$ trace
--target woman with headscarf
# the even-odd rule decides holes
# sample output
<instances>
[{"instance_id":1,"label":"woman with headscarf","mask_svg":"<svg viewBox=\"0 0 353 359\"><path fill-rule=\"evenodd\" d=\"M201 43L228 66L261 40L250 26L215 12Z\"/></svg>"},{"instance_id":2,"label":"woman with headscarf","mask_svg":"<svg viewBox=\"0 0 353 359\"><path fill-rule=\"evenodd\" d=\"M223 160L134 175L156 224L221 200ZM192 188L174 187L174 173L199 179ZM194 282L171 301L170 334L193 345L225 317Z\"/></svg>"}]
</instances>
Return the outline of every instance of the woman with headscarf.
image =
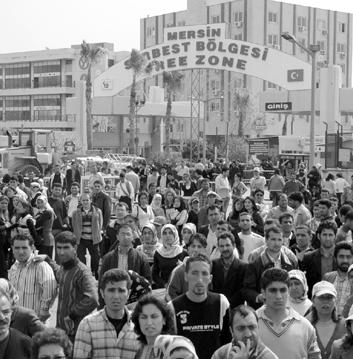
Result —
<instances>
[{"instance_id":1,"label":"woman with headscarf","mask_svg":"<svg viewBox=\"0 0 353 359\"><path fill-rule=\"evenodd\" d=\"M182 227L187 221L188 217L188 213L186 204L184 200L181 196L177 196L174 200L174 210L170 212L167 218L168 218L171 224L175 225L180 235Z\"/></svg>"},{"instance_id":2,"label":"woman with headscarf","mask_svg":"<svg viewBox=\"0 0 353 359\"><path fill-rule=\"evenodd\" d=\"M154 225L152 224L145 224L142 229L142 233L140 239L142 244L137 246L136 249L142 252L146 255L150 265L152 265L154 261L154 254L157 249L158 248L162 246L159 242L158 240L157 231Z\"/></svg>"},{"instance_id":3,"label":"woman with headscarf","mask_svg":"<svg viewBox=\"0 0 353 359\"><path fill-rule=\"evenodd\" d=\"M152 278L158 289L159 288L165 288L168 282L171 273L174 268L184 259L187 254L183 249L180 244L179 235L177 230L175 226L171 224L167 224L162 227L161 234L162 246L155 251L154 258L154 263L152 269Z\"/></svg>"},{"instance_id":4,"label":"woman with headscarf","mask_svg":"<svg viewBox=\"0 0 353 359\"><path fill-rule=\"evenodd\" d=\"M0 278L0 293L2 292L6 294L10 299L11 306L12 310L11 321L10 327L18 330L27 336L32 337L35 333L40 331L44 329L45 325L41 322L34 311L30 309L17 305L19 298L18 294L14 286L7 280L3 278Z\"/></svg>"},{"instance_id":5,"label":"woman with headscarf","mask_svg":"<svg viewBox=\"0 0 353 359\"><path fill-rule=\"evenodd\" d=\"M53 253L54 241L54 237L52 232L52 228L54 220L56 216L52 208L48 202L47 197L43 195L39 195L36 200L37 214L35 215L35 219L36 223L35 226L41 245L37 248L40 254L45 254L52 258Z\"/></svg>"},{"instance_id":6,"label":"woman with headscarf","mask_svg":"<svg viewBox=\"0 0 353 359\"><path fill-rule=\"evenodd\" d=\"M288 305L301 315L304 316L307 314L312 306L312 303L310 299L309 300L307 295L308 291L308 287L307 282L305 275L302 271L298 270L290 270L289 273L289 281L290 279L289 288L289 298Z\"/></svg>"},{"instance_id":7,"label":"woman with headscarf","mask_svg":"<svg viewBox=\"0 0 353 359\"><path fill-rule=\"evenodd\" d=\"M181 244L185 247L187 247L190 240L190 237L194 234L196 234L197 230L195 224L191 223L185 223L182 228L181 235Z\"/></svg>"},{"instance_id":8,"label":"woman with headscarf","mask_svg":"<svg viewBox=\"0 0 353 359\"><path fill-rule=\"evenodd\" d=\"M156 193L153 197L151 204L152 209L155 217L160 216L166 217L165 216L165 211L163 207L162 206L162 195L158 193Z\"/></svg>"},{"instance_id":9,"label":"woman with headscarf","mask_svg":"<svg viewBox=\"0 0 353 359\"><path fill-rule=\"evenodd\" d=\"M154 350L156 359L177 359L181 358L188 359L198 359L195 348L191 340L187 338L182 336L172 335L159 335L156 339L154 343Z\"/></svg>"}]
</instances>

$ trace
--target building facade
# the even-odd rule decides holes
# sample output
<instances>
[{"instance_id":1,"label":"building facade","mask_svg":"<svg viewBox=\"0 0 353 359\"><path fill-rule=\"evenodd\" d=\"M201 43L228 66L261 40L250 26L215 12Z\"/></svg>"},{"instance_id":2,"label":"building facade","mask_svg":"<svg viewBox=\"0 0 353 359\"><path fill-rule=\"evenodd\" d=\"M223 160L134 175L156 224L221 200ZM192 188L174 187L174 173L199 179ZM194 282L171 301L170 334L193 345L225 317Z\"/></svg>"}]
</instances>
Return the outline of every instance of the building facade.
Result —
<instances>
[{"instance_id":1,"label":"building facade","mask_svg":"<svg viewBox=\"0 0 353 359\"><path fill-rule=\"evenodd\" d=\"M140 19L140 44L141 50L163 42L164 28L203 24L226 23L229 39L242 40L274 48L295 56L310 63L309 55L293 44L281 38L281 34L287 31L295 36L302 45L307 47L311 44L320 44L320 49L316 66L318 70L334 63L342 68L342 87L350 87L352 80L352 14L284 3L270 0L237 0L233 1L211 0L187 0L187 10ZM237 135L239 131L239 115L236 110L236 96L240 88L247 88L257 108L259 93L269 90L282 90L277 86L270 82L246 75L222 70L201 70L200 90L200 99L209 99L207 103L206 132L209 141L217 135L225 135L229 125L229 135ZM263 114L262 120L257 116L248 116L244 125L244 134L248 136L275 135L291 135L302 134L304 129L309 131L310 112L299 112L290 114ZM184 73L184 82L183 87L177 96L178 100L191 99L191 71L187 69ZM152 85L162 86L162 76L143 81L145 89ZM190 126L186 123L182 128L176 120L174 124L174 132L183 129L186 137L190 137ZM351 124L349 116L343 116L342 124L351 131ZM325 126L321 124L316 131L323 135ZM319 70L317 77L319 87Z\"/></svg>"}]
</instances>

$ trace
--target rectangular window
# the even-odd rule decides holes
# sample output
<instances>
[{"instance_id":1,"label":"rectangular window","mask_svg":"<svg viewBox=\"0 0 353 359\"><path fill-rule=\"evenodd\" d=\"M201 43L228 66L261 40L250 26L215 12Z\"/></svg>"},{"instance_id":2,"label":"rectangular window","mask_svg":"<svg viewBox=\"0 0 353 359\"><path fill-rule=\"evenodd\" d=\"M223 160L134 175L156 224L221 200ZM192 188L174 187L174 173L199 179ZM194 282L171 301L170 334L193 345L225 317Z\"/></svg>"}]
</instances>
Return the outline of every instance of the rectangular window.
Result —
<instances>
[{"instance_id":1,"label":"rectangular window","mask_svg":"<svg viewBox=\"0 0 353 359\"><path fill-rule=\"evenodd\" d=\"M147 30L147 36L154 36L155 34L155 28L153 27L148 27Z\"/></svg>"},{"instance_id":2,"label":"rectangular window","mask_svg":"<svg viewBox=\"0 0 353 359\"><path fill-rule=\"evenodd\" d=\"M270 89L275 89L276 88L276 84L275 84L271 82L267 82L267 87Z\"/></svg>"},{"instance_id":3,"label":"rectangular window","mask_svg":"<svg viewBox=\"0 0 353 359\"><path fill-rule=\"evenodd\" d=\"M268 35L268 44L272 45L273 46L278 46L278 35L275 35L272 34Z\"/></svg>"},{"instance_id":4,"label":"rectangular window","mask_svg":"<svg viewBox=\"0 0 353 359\"><path fill-rule=\"evenodd\" d=\"M243 80L239 78L237 79L235 79L234 84L235 88L242 88L243 86Z\"/></svg>"},{"instance_id":5,"label":"rectangular window","mask_svg":"<svg viewBox=\"0 0 353 359\"><path fill-rule=\"evenodd\" d=\"M277 23L277 13L271 12L269 12L268 17L268 21L271 23Z\"/></svg>"},{"instance_id":6,"label":"rectangular window","mask_svg":"<svg viewBox=\"0 0 353 359\"><path fill-rule=\"evenodd\" d=\"M56 60L58 61L49 61L37 62L33 63L33 70L34 74L41 74L56 73L60 74L61 72L61 65L60 60Z\"/></svg>"},{"instance_id":7,"label":"rectangular window","mask_svg":"<svg viewBox=\"0 0 353 359\"><path fill-rule=\"evenodd\" d=\"M184 20L180 21L178 21L177 25L180 26L185 26L186 25L186 21Z\"/></svg>"},{"instance_id":8,"label":"rectangular window","mask_svg":"<svg viewBox=\"0 0 353 359\"><path fill-rule=\"evenodd\" d=\"M337 52L340 53L345 53L345 44L341 43L337 43Z\"/></svg>"},{"instance_id":9,"label":"rectangular window","mask_svg":"<svg viewBox=\"0 0 353 359\"><path fill-rule=\"evenodd\" d=\"M220 23L220 16L218 15L216 16L212 16L211 21L211 23Z\"/></svg>"},{"instance_id":10,"label":"rectangular window","mask_svg":"<svg viewBox=\"0 0 353 359\"><path fill-rule=\"evenodd\" d=\"M302 16L298 16L297 22L298 26L306 27L307 21L306 17Z\"/></svg>"},{"instance_id":11,"label":"rectangular window","mask_svg":"<svg viewBox=\"0 0 353 359\"><path fill-rule=\"evenodd\" d=\"M317 29L321 31L323 30L327 30L327 26L326 21L322 19L318 19L317 22Z\"/></svg>"},{"instance_id":12,"label":"rectangular window","mask_svg":"<svg viewBox=\"0 0 353 359\"><path fill-rule=\"evenodd\" d=\"M68 87L72 87L73 85L72 79L72 75L66 75L65 78L65 86Z\"/></svg>"},{"instance_id":13,"label":"rectangular window","mask_svg":"<svg viewBox=\"0 0 353 359\"><path fill-rule=\"evenodd\" d=\"M234 35L234 39L237 40L242 40L243 38L243 36L241 32L240 34L238 34Z\"/></svg>"},{"instance_id":14,"label":"rectangular window","mask_svg":"<svg viewBox=\"0 0 353 359\"><path fill-rule=\"evenodd\" d=\"M210 111L212 112L216 112L220 110L220 105L219 101L215 102L216 101L212 101L210 104Z\"/></svg>"},{"instance_id":15,"label":"rectangular window","mask_svg":"<svg viewBox=\"0 0 353 359\"><path fill-rule=\"evenodd\" d=\"M343 75L346 71L346 65L344 64L340 64L342 71Z\"/></svg>"},{"instance_id":16,"label":"rectangular window","mask_svg":"<svg viewBox=\"0 0 353 359\"><path fill-rule=\"evenodd\" d=\"M325 41L317 41L317 43L320 47L320 52L323 51L325 51L326 48Z\"/></svg>"},{"instance_id":17,"label":"rectangular window","mask_svg":"<svg viewBox=\"0 0 353 359\"><path fill-rule=\"evenodd\" d=\"M30 78L30 64L28 63L16 63L18 64L13 64L5 65L5 89L25 88L29 88L31 87Z\"/></svg>"},{"instance_id":18,"label":"rectangular window","mask_svg":"<svg viewBox=\"0 0 353 359\"><path fill-rule=\"evenodd\" d=\"M243 13L241 12L235 12L234 15L234 21L237 22L242 22L243 20Z\"/></svg>"},{"instance_id":19,"label":"rectangular window","mask_svg":"<svg viewBox=\"0 0 353 359\"><path fill-rule=\"evenodd\" d=\"M345 23L341 22L339 22L338 25L338 31L341 33L345 33L346 25Z\"/></svg>"}]
</instances>

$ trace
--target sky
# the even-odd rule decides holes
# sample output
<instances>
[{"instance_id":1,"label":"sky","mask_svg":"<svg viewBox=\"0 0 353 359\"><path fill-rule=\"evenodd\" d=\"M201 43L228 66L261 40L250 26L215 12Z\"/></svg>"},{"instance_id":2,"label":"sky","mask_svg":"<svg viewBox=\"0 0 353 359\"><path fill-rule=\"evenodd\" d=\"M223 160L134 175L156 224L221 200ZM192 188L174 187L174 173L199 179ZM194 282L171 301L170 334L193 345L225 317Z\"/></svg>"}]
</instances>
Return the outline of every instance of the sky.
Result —
<instances>
[{"instance_id":1,"label":"sky","mask_svg":"<svg viewBox=\"0 0 353 359\"><path fill-rule=\"evenodd\" d=\"M73 44L80 44L83 39L89 42L110 42L114 43L116 51L124 50L129 51L133 48L139 48L140 26L140 19L148 16L152 16L175 11L186 10L187 6L187 0L65 0L1 0L0 43L0 53L4 53L61 48L69 47ZM353 0L288 0L284 2L353 13Z\"/></svg>"}]
</instances>

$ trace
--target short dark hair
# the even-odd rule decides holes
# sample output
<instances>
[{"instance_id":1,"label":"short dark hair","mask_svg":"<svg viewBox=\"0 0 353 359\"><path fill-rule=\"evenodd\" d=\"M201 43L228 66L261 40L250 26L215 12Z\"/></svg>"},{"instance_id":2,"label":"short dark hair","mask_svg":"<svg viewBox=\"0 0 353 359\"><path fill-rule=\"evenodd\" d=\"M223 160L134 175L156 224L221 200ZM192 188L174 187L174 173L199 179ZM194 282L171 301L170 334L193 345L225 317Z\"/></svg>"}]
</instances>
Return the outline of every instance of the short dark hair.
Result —
<instances>
[{"instance_id":1,"label":"short dark hair","mask_svg":"<svg viewBox=\"0 0 353 359\"><path fill-rule=\"evenodd\" d=\"M203 262L208 263L210 268L210 272L211 272L211 268L212 264L208 256L200 253L193 257L188 257L186 261L185 270L185 271L187 274L190 268L191 263L196 262Z\"/></svg>"},{"instance_id":2,"label":"short dark hair","mask_svg":"<svg viewBox=\"0 0 353 359\"><path fill-rule=\"evenodd\" d=\"M245 211L240 212L239 214L239 218L242 216L246 215L251 217L251 214L248 212L244 210Z\"/></svg>"},{"instance_id":3,"label":"short dark hair","mask_svg":"<svg viewBox=\"0 0 353 359\"><path fill-rule=\"evenodd\" d=\"M147 294L139 298L133 312L131 319L134 324L134 331L138 336L138 340L143 343L147 344L146 336L142 332L139 321L139 317L141 314L144 306L151 304L155 305L158 308L162 315L164 320L164 324L162 328L161 334L169 334L171 335L176 334L176 328L174 318L174 312L170 306L165 302L154 296L150 294Z\"/></svg>"},{"instance_id":4,"label":"short dark hair","mask_svg":"<svg viewBox=\"0 0 353 359\"><path fill-rule=\"evenodd\" d=\"M53 183L52 187L55 188L55 187L63 189L62 185L60 183L56 182L54 183Z\"/></svg>"},{"instance_id":5,"label":"short dark hair","mask_svg":"<svg viewBox=\"0 0 353 359\"><path fill-rule=\"evenodd\" d=\"M288 198L291 200L300 202L301 204L304 200L304 197L302 193L300 192L295 192L291 194L290 194Z\"/></svg>"},{"instance_id":6,"label":"short dark hair","mask_svg":"<svg viewBox=\"0 0 353 359\"><path fill-rule=\"evenodd\" d=\"M218 236L217 241L218 244L219 242L219 240L222 239L230 239L233 246L235 246L235 238L233 234L231 232L227 231L227 232L222 233Z\"/></svg>"},{"instance_id":7,"label":"short dark hair","mask_svg":"<svg viewBox=\"0 0 353 359\"><path fill-rule=\"evenodd\" d=\"M352 206L348 204L345 204L341 206L339 210L339 215L344 216L345 216L349 213L347 212L353 211L353 210Z\"/></svg>"},{"instance_id":8,"label":"short dark hair","mask_svg":"<svg viewBox=\"0 0 353 359\"><path fill-rule=\"evenodd\" d=\"M286 213L281 214L279 218L279 223L282 224L282 222L284 219L291 218L293 220L294 220L294 216L290 213L288 212L284 212Z\"/></svg>"},{"instance_id":9,"label":"short dark hair","mask_svg":"<svg viewBox=\"0 0 353 359\"><path fill-rule=\"evenodd\" d=\"M105 272L101 278L99 282L99 288L104 291L104 288L105 290L107 284L113 282L117 282L126 281L127 283L127 288L130 289L132 284L132 281L127 271L122 270L120 269L114 268Z\"/></svg>"},{"instance_id":10,"label":"short dark hair","mask_svg":"<svg viewBox=\"0 0 353 359\"><path fill-rule=\"evenodd\" d=\"M12 181L18 181L18 177L16 175L12 175L9 180Z\"/></svg>"},{"instance_id":11,"label":"short dark hair","mask_svg":"<svg viewBox=\"0 0 353 359\"><path fill-rule=\"evenodd\" d=\"M275 268L270 268L266 270L262 273L261 280L261 289L266 290L268 286L269 286L274 282L280 282L285 283L289 288L289 277L288 272L283 269Z\"/></svg>"},{"instance_id":12,"label":"short dark hair","mask_svg":"<svg viewBox=\"0 0 353 359\"><path fill-rule=\"evenodd\" d=\"M321 223L317 229L316 233L320 235L324 229L328 229L333 230L333 231L336 236L337 230L337 226L335 222L331 221L325 221Z\"/></svg>"},{"instance_id":13,"label":"short dark hair","mask_svg":"<svg viewBox=\"0 0 353 359\"><path fill-rule=\"evenodd\" d=\"M147 199L149 198L149 194L145 191L141 191L138 195L138 203L140 203L140 200L142 196L148 197L147 198Z\"/></svg>"},{"instance_id":14,"label":"short dark hair","mask_svg":"<svg viewBox=\"0 0 353 359\"><path fill-rule=\"evenodd\" d=\"M323 205L327 207L329 209L331 208L332 204L330 200L328 199L320 199L319 201L319 205Z\"/></svg>"},{"instance_id":15,"label":"short dark hair","mask_svg":"<svg viewBox=\"0 0 353 359\"><path fill-rule=\"evenodd\" d=\"M66 358L72 358L72 344L64 330L57 328L47 328L34 334L32 338L33 345L32 346L32 354L33 358L38 358L39 351L42 346L50 344L56 344L63 348Z\"/></svg>"},{"instance_id":16,"label":"short dark hair","mask_svg":"<svg viewBox=\"0 0 353 359\"><path fill-rule=\"evenodd\" d=\"M337 260L337 256L340 250L349 250L353 256L353 248L351 244L345 241L343 241L338 243L337 243L334 250L334 256Z\"/></svg>"},{"instance_id":17,"label":"short dark hair","mask_svg":"<svg viewBox=\"0 0 353 359\"><path fill-rule=\"evenodd\" d=\"M260 192L260 194L261 192L263 196L264 195L264 191L261 189L259 188L254 191L254 195L255 195Z\"/></svg>"},{"instance_id":18,"label":"short dark hair","mask_svg":"<svg viewBox=\"0 0 353 359\"><path fill-rule=\"evenodd\" d=\"M271 232L279 234L283 234L282 233L281 229L278 226L274 225L269 226L271 227L266 228L265 234L265 238L266 240L268 239Z\"/></svg>"},{"instance_id":19,"label":"short dark hair","mask_svg":"<svg viewBox=\"0 0 353 359\"><path fill-rule=\"evenodd\" d=\"M187 245L188 248L194 241L198 241L202 246L204 248L208 247L207 246L207 240L205 236L203 234L199 233L194 233L196 234L192 234Z\"/></svg>"},{"instance_id":20,"label":"short dark hair","mask_svg":"<svg viewBox=\"0 0 353 359\"><path fill-rule=\"evenodd\" d=\"M75 181L75 182L72 183L70 187L70 188L74 186L76 186L80 188L80 184L79 183Z\"/></svg>"},{"instance_id":21,"label":"short dark hair","mask_svg":"<svg viewBox=\"0 0 353 359\"><path fill-rule=\"evenodd\" d=\"M345 220L353 220L353 211L352 209L350 210L344 215L340 213L340 215L345 217Z\"/></svg>"},{"instance_id":22,"label":"short dark hair","mask_svg":"<svg viewBox=\"0 0 353 359\"><path fill-rule=\"evenodd\" d=\"M210 211L215 211L213 210L218 209L220 212L220 210L219 206L213 205L209 206L207 208L207 215L208 215Z\"/></svg>"},{"instance_id":23,"label":"short dark hair","mask_svg":"<svg viewBox=\"0 0 353 359\"><path fill-rule=\"evenodd\" d=\"M122 229L127 229L127 228L131 230L132 230L129 224L125 223L124 223L119 226L117 234L119 234ZM128 216L123 217L125 218ZM131 217L133 217L132 215Z\"/></svg>"},{"instance_id":24,"label":"short dark hair","mask_svg":"<svg viewBox=\"0 0 353 359\"><path fill-rule=\"evenodd\" d=\"M230 169L226 166L222 167L222 173L227 171Z\"/></svg>"},{"instance_id":25,"label":"short dark hair","mask_svg":"<svg viewBox=\"0 0 353 359\"><path fill-rule=\"evenodd\" d=\"M24 234L16 234L11 240L12 245L14 245L14 241L28 241L29 245L32 246L34 245L34 238L33 240L32 236Z\"/></svg>"},{"instance_id":26,"label":"short dark hair","mask_svg":"<svg viewBox=\"0 0 353 359\"><path fill-rule=\"evenodd\" d=\"M300 224L302 225L299 225L295 227L295 231L299 229L304 229L311 237L311 229L309 228L310 227L304 224Z\"/></svg>"},{"instance_id":27,"label":"short dark hair","mask_svg":"<svg viewBox=\"0 0 353 359\"><path fill-rule=\"evenodd\" d=\"M71 246L76 246L77 244L77 238L73 232L69 231L62 231L64 232L60 232L55 238L55 242L58 243L67 243L73 245Z\"/></svg>"},{"instance_id":28,"label":"short dark hair","mask_svg":"<svg viewBox=\"0 0 353 359\"><path fill-rule=\"evenodd\" d=\"M254 309L251 307L247 305L242 304L237 306L236 307L229 310L229 325L231 329L233 325L233 320L235 315L238 314L243 318L247 317L248 315L252 313L255 317L258 322L258 317Z\"/></svg>"},{"instance_id":29,"label":"short dark hair","mask_svg":"<svg viewBox=\"0 0 353 359\"><path fill-rule=\"evenodd\" d=\"M95 185L96 184L101 184L99 185L103 186L103 184L101 180L97 179L98 180L95 180L93 184Z\"/></svg>"}]
</instances>

